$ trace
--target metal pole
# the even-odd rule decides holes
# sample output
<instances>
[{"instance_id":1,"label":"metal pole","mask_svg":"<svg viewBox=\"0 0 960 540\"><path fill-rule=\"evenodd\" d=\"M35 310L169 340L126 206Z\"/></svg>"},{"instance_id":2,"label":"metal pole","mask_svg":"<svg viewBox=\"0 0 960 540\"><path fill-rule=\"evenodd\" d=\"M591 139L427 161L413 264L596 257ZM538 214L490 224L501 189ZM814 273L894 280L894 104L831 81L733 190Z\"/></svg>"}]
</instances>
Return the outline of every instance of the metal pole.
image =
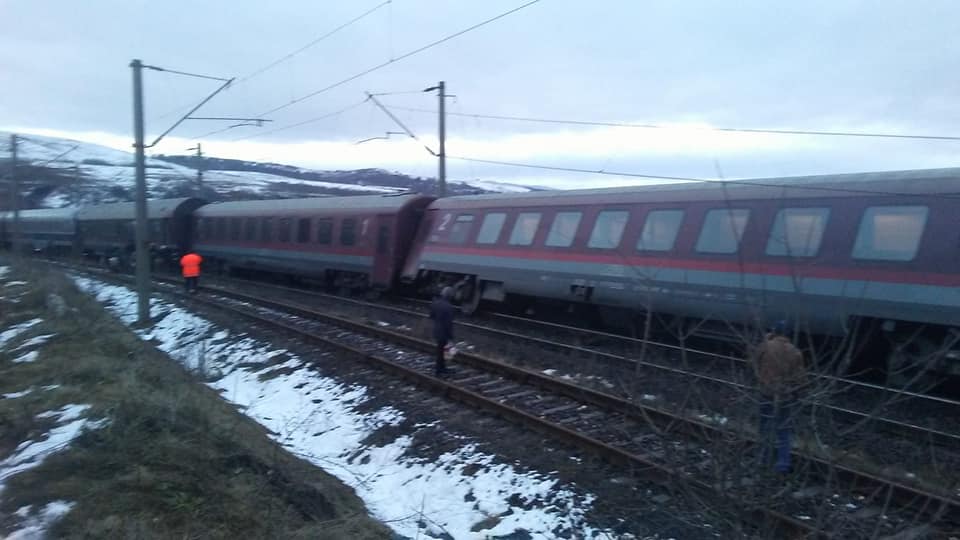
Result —
<instances>
[{"instance_id":1,"label":"metal pole","mask_svg":"<svg viewBox=\"0 0 960 540\"><path fill-rule=\"evenodd\" d=\"M11 134L11 192L10 196L13 216L11 235L11 246L14 252L18 252L20 248L20 222L19 224L20 190L19 181L17 173L17 167L18 155L17 157L18 142L16 134Z\"/></svg>"},{"instance_id":2,"label":"metal pole","mask_svg":"<svg viewBox=\"0 0 960 540\"><path fill-rule=\"evenodd\" d=\"M445 136L445 81L440 81L438 85L439 101L439 152L438 156L439 162L438 187L438 196L442 197L446 196L446 189Z\"/></svg>"},{"instance_id":3,"label":"metal pole","mask_svg":"<svg viewBox=\"0 0 960 540\"><path fill-rule=\"evenodd\" d=\"M202 187L203 171L203 158L201 145L202 144L198 143L196 148L197 152L196 156L197 158L197 187L198 189Z\"/></svg>"},{"instance_id":4,"label":"metal pole","mask_svg":"<svg viewBox=\"0 0 960 540\"><path fill-rule=\"evenodd\" d=\"M133 92L135 149L136 189L135 209L136 213L135 230L136 274L136 284L138 295L138 324L147 325L150 321L149 309L150 293L150 283L147 226L147 209L145 172L144 119L142 96L142 62L135 58L130 65L133 71Z\"/></svg>"}]
</instances>

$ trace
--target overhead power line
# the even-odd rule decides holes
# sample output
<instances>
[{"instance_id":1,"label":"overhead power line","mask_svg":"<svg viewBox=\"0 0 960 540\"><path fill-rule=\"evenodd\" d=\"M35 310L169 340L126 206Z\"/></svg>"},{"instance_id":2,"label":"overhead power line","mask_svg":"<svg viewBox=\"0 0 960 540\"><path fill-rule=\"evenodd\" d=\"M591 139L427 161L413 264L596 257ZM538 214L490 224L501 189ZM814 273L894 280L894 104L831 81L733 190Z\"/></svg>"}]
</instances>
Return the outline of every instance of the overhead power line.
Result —
<instances>
[{"instance_id":1,"label":"overhead power line","mask_svg":"<svg viewBox=\"0 0 960 540\"><path fill-rule=\"evenodd\" d=\"M255 77L290 59L311 47L373 13L386 5L390 4L393 0L387 0L380 4L313 40L309 43L246 75L234 81L232 86L234 87ZM151 121L157 121L187 109L193 105L192 104L184 104L178 107L151 119ZM196 138L200 138L205 137L231 129L233 126L227 128L216 130Z\"/></svg>"},{"instance_id":2,"label":"overhead power line","mask_svg":"<svg viewBox=\"0 0 960 540\"><path fill-rule=\"evenodd\" d=\"M741 185L755 187L775 188L784 190L789 189L842 193L864 195L877 195L903 197L933 196L945 199L960 200L960 195L953 193L908 193L892 191L861 189L842 187L835 187L813 184L799 184L777 183L746 179L738 179L730 180L715 178L703 178L670 176L601 170L596 170L556 166L521 163L448 155L447 158L472 162L556 171L585 173L634 178L663 179L729 185Z\"/></svg>"},{"instance_id":3,"label":"overhead power line","mask_svg":"<svg viewBox=\"0 0 960 540\"><path fill-rule=\"evenodd\" d=\"M288 60L328 38L342 30L361 20L391 3L393 0L387 0L329 31L325 33L303 46L254 71L248 75L242 77L238 79L237 84L244 82L257 76Z\"/></svg>"},{"instance_id":4,"label":"overhead power line","mask_svg":"<svg viewBox=\"0 0 960 540\"><path fill-rule=\"evenodd\" d=\"M639 178L676 180L699 182L709 181L711 179L645 174L625 172L609 171L602 169L596 170L557 166L542 165L492 160L460 156L448 155L449 159L480 163L501 165L517 167L557 171L572 172Z\"/></svg>"},{"instance_id":5,"label":"overhead power line","mask_svg":"<svg viewBox=\"0 0 960 540\"><path fill-rule=\"evenodd\" d=\"M279 111L328 91L397 62L418 54L457 37L515 13L540 1L541 0L530 0L524 4L437 40L364 70L351 76L295 99L262 113L256 116L265 116Z\"/></svg>"},{"instance_id":6,"label":"overhead power line","mask_svg":"<svg viewBox=\"0 0 960 540\"><path fill-rule=\"evenodd\" d=\"M223 81L232 81L232 79L223 78L211 76L180 71L144 64L141 66L146 69L150 69L156 71L165 72L174 74L203 79Z\"/></svg>"},{"instance_id":7,"label":"overhead power line","mask_svg":"<svg viewBox=\"0 0 960 540\"><path fill-rule=\"evenodd\" d=\"M771 129L739 128L692 126L675 126L659 124L646 124L619 122L590 121L497 115L470 113L460 113L448 112L447 115L473 118L523 122L572 125L650 129L685 129L726 132L759 133L793 135L887 138L935 140L960 141L960 136L905 134L900 134L869 132L855 132L816 130ZM391 108L412 112L427 113L436 115L438 111L429 109L394 106Z\"/></svg>"},{"instance_id":8,"label":"overhead power line","mask_svg":"<svg viewBox=\"0 0 960 540\"><path fill-rule=\"evenodd\" d=\"M46 161L38 165L33 165L39 167L44 167L59 160L79 148L79 144L72 147L53 158Z\"/></svg>"},{"instance_id":9,"label":"overhead power line","mask_svg":"<svg viewBox=\"0 0 960 540\"><path fill-rule=\"evenodd\" d=\"M336 116L365 104L368 100L364 100L338 110L315 117L293 124L277 128L264 132L260 132L231 140L231 142L235 142L264 136L278 132L302 126L308 124L316 122Z\"/></svg>"}]
</instances>

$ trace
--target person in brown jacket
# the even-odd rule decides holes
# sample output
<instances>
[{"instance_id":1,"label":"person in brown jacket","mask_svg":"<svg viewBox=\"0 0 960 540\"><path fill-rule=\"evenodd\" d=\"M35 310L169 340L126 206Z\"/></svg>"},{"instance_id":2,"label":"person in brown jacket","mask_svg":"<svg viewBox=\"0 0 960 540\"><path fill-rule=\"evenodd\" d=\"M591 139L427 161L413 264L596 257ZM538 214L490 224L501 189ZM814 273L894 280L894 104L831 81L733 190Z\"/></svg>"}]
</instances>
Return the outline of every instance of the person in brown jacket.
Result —
<instances>
[{"instance_id":1,"label":"person in brown jacket","mask_svg":"<svg viewBox=\"0 0 960 540\"><path fill-rule=\"evenodd\" d=\"M806 371L802 353L786 335L788 326L786 321L779 321L765 337L764 341L755 348L751 356L751 363L757 380L760 402L760 419L759 432L763 462L769 462L772 446L776 448L775 470L782 473L790 472L791 465L790 461L791 441L794 417L796 413L797 392L806 383Z\"/></svg>"}]
</instances>

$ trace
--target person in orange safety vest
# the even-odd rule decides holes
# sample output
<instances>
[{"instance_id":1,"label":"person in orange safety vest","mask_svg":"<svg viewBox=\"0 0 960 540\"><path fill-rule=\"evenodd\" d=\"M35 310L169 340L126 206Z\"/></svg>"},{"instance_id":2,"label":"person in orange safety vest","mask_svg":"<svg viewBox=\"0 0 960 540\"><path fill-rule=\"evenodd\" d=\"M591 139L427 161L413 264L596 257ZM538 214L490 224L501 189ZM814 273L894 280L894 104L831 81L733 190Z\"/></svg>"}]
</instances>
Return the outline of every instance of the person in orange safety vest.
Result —
<instances>
[{"instance_id":1,"label":"person in orange safety vest","mask_svg":"<svg viewBox=\"0 0 960 540\"><path fill-rule=\"evenodd\" d=\"M200 266L203 260L201 256L191 251L184 255L180 260L180 264L182 268L182 274L185 279L185 290L189 293L196 293L198 284L198 280L200 273Z\"/></svg>"}]
</instances>

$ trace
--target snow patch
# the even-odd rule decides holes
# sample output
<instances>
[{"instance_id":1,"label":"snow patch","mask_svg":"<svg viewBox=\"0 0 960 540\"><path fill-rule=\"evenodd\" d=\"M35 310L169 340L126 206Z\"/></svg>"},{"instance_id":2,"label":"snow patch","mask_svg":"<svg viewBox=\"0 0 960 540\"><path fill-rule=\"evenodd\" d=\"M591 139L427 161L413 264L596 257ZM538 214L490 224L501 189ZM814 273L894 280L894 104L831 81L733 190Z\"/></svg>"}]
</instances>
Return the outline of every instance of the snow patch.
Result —
<instances>
[{"instance_id":1,"label":"snow patch","mask_svg":"<svg viewBox=\"0 0 960 540\"><path fill-rule=\"evenodd\" d=\"M0 334L0 349L5 348L8 343L15 338L43 320L39 318L34 318L34 319L15 325Z\"/></svg>"},{"instance_id":2,"label":"snow patch","mask_svg":"<svg viewBox=\"0 0 960 540\"><path fill-rule=\"evenodd\" d=\"M13 360L14 363L30 363L36 361L38 357L38 351L32 351L18 357Z\"/></svg>"},{"instance_id":3,"label":"snow patch","mask_svg":"<svg viewBox=\"0 0 960 540\"><path fill-rule=\"evenodd\" d=\"M46 531L53 523L61 518L71 510L75 503L61 500L57 500L47 504L34 514L30 515L30 506L19 508L15 515L21 518L26 518L19 524L21 528L11 533L5 540L41 540L47 537Z\"/></svg>"},{"instance_id":4,"label":"snow patch","mask_svg":"<svg viewBox=\"0 0 960 540\"><path fill-rule=\"evenodd\" d=\"M190 369L202 368L218 377L208 385L270 431L271 436L292 452L329 471L355 490L376 517L405 537L431 537L474 538L518 534L536 537L555 537L560 530L588 538L601 532L588 526L585 517L595 497L559 488L557 477L520 471L467 444L430 461L404 456L412 443L410 436L402 436L381 445L363 444L370 434L382 427L398 425L404 418L402 412L389 406L361 414L357 408L368 400L368 389L319 375L309 364L290 352L242 335L236 335L176 306L153 299L150 312L165 316L150 330L136 330L142 339L148 336L162 349ZM137 321L136 296L129 290L74 275L77 286L91 294L128 325ZM283 354L288 360L268 367L265 360ZM480 533L473 530L481 522L486 526Z\"/></svg>"},{"instance_id":5,"label":"snow patch","mask_svg":"<svg viewBox=\"0 0 960 540\"><path fill-rule=\"evenodd\" d=\"M38 414L36 418L55 418L58 425L45 434L43 440L29 440L22 443L16 448L13 454L0 462L0 493L4 487L4 480L20 473L38 466L43 462L45 458L68 447L70 443L86 429L96 429L103 425L104 421L91 421L79 417L90 407L89 405L69 404L56 411L49 411Z\"/></svg>"},{"instance_id":6,"label":"snow patch","mask_svg":"<svg viewBox=\"0 0 960 540\"><path fill-rule=\"evenodd\" d=\"M13 350L12 352L17 352L21 350L42 345L49 341L53 337L57 334L47 334L43 335L36 336L24 342Z\"/></svg>"}]
</instances>

